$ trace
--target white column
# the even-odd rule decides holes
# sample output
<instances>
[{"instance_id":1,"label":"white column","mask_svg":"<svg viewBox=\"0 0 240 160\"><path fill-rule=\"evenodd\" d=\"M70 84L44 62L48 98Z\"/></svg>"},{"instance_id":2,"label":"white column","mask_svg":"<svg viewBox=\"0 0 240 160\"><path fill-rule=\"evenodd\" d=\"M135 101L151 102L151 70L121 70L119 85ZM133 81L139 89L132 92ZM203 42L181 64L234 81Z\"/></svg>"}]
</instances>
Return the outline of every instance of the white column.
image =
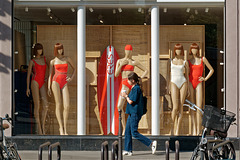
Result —
<instances>
[{"instance_id":1,"label":"white column","mask_svg":"<svg viewBox=\"0 0 240 160\"><path fill-rule=\"evenodd\" d=\"M160 121L159 115L160 117L159 110L159 97L160 93L159 76L159 7L157 6L153 6L151 10L151 87L152 107L152 131L152 135L160 135L160 124L159 119Z\"/></svg>"},{"instance_id":2,"label":"white column","mask_svg":"<svg viewBox=\"0 0 240 160\"><path fill-rule=\"evenodd\" d=\"M86 23L85 12L85 8L84 6L80 6L78 7L77 18L77 67L78 65L77 70L77 134L80 135L85 135L86 133L86 95L85 68L85 31Z\"/></svg>"}]
</instances>

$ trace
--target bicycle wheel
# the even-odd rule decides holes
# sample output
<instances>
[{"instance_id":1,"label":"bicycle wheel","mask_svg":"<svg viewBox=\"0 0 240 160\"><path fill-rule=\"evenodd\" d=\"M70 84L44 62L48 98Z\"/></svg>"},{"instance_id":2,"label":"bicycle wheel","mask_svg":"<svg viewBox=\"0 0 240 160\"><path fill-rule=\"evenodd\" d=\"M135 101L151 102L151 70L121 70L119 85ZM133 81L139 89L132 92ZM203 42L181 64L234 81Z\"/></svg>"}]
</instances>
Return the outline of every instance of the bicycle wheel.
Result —
<instances>
[{"instance_id":1,"label":"bicycle wheel","mask_svg":"<svg viewBox=\"0 0 240 160\"><path fill-rule=\"evenodd\" d=\"M15 147L13 146L12 146L8 149L10 149L11 157L12 160L21 160L21 159Z\"/></svg>"},{"instance_id":2,"label":"bicycle wheel","mask_svg":"<svg viewBox=\"0 0 240 160\"><path fill-rule=\"evenodd\" d=\"M213 150L212 150L211 154L211 158L214 159L222 159L235 160L236 158L235 150L233 145L230 141L229 143L225 144L224 145L217 148Z\"/></svg>"},{"instance_id":3,"label":"bicycle wheel","mask_svg":"<svg viewBox=\"0 0 240 160\"><path fill-rule=\"evenodd\" d=\"M194 150L194 151L190 160L207 160L207 158L204 152L202 150L201 152L198 145Z\"/></svg>"}]
</instances>

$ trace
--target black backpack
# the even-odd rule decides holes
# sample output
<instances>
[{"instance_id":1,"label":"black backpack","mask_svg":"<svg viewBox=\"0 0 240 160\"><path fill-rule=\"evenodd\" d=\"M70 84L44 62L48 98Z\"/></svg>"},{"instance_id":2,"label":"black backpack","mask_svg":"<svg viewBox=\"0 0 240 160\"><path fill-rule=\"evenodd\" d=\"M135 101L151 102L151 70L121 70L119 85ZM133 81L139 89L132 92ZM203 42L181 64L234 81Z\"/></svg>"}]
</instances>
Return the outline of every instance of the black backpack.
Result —
<instances>
[{"instance_id":1,"label":"black backpack","mask_svg":"<svg viewBox=\"0 0 240 160\"><path fill-rule=\"evenodd\" d=\"M143 115L147 113L147 97L145 96L143 96Z\"/></svg>"}]
</instances>

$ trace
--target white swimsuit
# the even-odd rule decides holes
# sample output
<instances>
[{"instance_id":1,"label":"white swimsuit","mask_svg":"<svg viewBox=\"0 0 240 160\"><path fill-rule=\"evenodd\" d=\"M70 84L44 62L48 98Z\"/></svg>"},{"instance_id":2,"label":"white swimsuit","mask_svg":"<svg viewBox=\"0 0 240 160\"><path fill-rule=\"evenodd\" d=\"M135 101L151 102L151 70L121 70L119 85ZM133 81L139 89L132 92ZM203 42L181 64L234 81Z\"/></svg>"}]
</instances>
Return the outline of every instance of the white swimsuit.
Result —
<instances>
[{"instance_id":1,"label":"white swimsuit","mask_svg":"<svg viewBox=\"0 0 240 160\"><path fill-rule=\"evenodd\" d=\"M185 62L187 61L184 61L183 65L176 65L172 63L172 59L171 62L171 82L173 83L180 89L185 82L187 81L184 75L185 67Z\"/></svg>"}]
</instances>

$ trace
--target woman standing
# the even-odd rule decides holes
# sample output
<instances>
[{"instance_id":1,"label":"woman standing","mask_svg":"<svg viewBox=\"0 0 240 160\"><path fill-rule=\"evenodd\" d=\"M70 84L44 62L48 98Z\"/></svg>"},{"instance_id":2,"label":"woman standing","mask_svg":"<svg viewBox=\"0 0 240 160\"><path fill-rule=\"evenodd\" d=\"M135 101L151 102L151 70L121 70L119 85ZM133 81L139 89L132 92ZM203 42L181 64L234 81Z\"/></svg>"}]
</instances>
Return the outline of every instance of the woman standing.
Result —
<instances>
[{"instance_id":1,"label":"woman standing","mask_svg":"<svg viewBox=\"0 0 240 160\"><path fill-rule=\"evenodd\" d=\"M55 100L56 106L56 114L57 120L59 124L59 129L60 135L68 135L67 132L67 123L70 106L70 102L69 91L67 83L71 81L73 78L75 73L75 69L74 65L72 61L69 57L65 56L64 57L64 52L63 45L59 43L57 43L54 47L54 53L55 57L54 59L50 61L50 67L49 74L48 89L49 97L51 94L51 87L53 92ZM73 72L71 76L72 77L67 77L68 67L68 63L73 68ZM61 107L63 103L63 113L61 113ZM52 79L53 71L53 67L55 72L55 73ZM63 121L62 119L63 116Z\"/></svg>"},{"instance_id":2,"label":"woman standing","mask_svg":"<svg viewBox=\"0 0 240 160\"><path fill-rule=\"evenodd\" d=\"M30 92L30 88L29 90L30 82L30 77L32 73L31 88L34 105L34 115L37 125L37 133L40 134L45 134L45 123L48 107L48 102L46 89L45 84L45 75L47 66L46 63L46 59L44 55L43 57L43 48L42 44L38 43L34 45L33 53L34 59L30 60L27 74L27 85L26 94L29 98ZM40 100L42 100L43 105L42 109L41 120L40 117Z\"/></svg>"},{"instance_id":3,"label":"woman standing","mask_svg":"<svg viewBox=\"0 0 240 160\"><path fill-rule=\"evenodd\" d=\"M128 96L126 92L122 92L122 97L125 97L128 103L127 102L126 114L129 114L127 121L125 132L125 151L123 151L123 155L126 155L131 156L132 154L132 137L136 138L138 140L147 146L151 147L152 151L152 154L155 154L157 145L157 141L153 141L153 142L148 138L144 136L138 132L138 127L139 121L140 121L143 114L143 95L141 89L139 85L139 79L140 79L136 73L135 72L131 72L128 76L128 83L133 86Z\"/></svg>"}]
</instances>

